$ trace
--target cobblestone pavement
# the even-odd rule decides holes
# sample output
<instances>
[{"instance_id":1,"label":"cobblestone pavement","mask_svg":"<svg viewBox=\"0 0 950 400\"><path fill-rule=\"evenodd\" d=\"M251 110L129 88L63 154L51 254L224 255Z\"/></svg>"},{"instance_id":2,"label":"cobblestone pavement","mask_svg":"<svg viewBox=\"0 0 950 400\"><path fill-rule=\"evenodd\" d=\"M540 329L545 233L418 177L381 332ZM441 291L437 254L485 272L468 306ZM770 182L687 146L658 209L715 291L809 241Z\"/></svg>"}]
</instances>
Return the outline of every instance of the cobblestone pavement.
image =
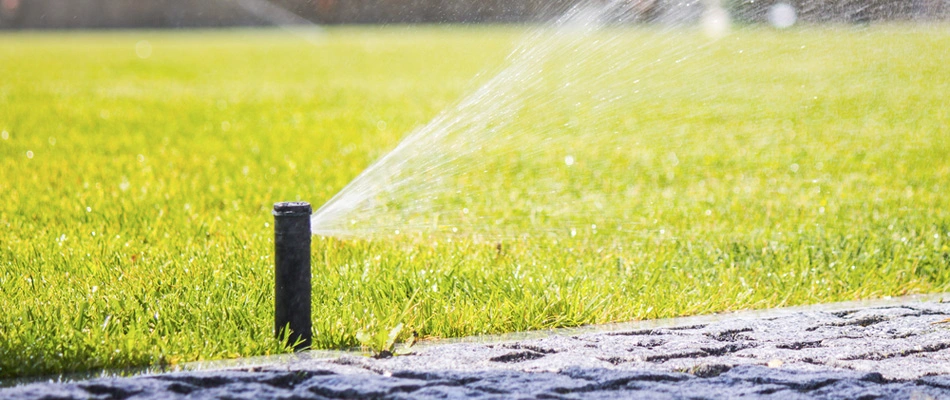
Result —
<instances>
[{"instance_id":1,"label":"cobblestone pavement","mask_svg":"<svg viewBox=\"0 0 950 400\"><path fill-rule=\"evenodd\" d=\"M68 383L36 383L0 390L0 398L113 399L182 398L278 398L287 399L364 398L731 398L741 396L768 398L950 398L950 324L950 305L936 295L874 302L654 321L431 344L415 347L412 354L380 359L347 354L325 358L319 353L304 354L280 360L251 360L222 369L140 376L132 378L104 378Z\"/></svg>"}]
</instances>

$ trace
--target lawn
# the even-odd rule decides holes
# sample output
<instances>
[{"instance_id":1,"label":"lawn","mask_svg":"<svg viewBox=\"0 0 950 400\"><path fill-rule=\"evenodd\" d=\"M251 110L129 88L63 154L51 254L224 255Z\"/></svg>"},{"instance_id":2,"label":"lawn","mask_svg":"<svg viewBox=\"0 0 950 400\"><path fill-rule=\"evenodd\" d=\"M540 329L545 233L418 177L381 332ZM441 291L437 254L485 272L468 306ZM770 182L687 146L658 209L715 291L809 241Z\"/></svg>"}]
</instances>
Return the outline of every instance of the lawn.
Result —
<instances>
[{"instance_id":1,"label":"lawn","mask_svg":"<svg viewBox=\"0 0 950 400\"><path fill-rule=\"evenodd\" d=\"M506 129L566 133L556 145L571 149L573 169L553 166L566 158L529 133L521 144L532 155L521 158L517 142L480 158L485 176L450 175L467 190L445 200L412 204L412 189L392 194L388 208L374 208L362 223L398 229L400 221L437 213L463 225L468 215L446 210L464 205L480 218L461 234L410 228L398 235L376 230L366 237L313 238L315 348L379 347L383 335L402 323L399 339L461 336L940 291L950 288L950 61L948 26L873 25L799 28L781 32L759 26L741 29L718 41L701 40L696 32L651 32L649 28L616 28L602 35L620 36L639 57L628 73L648 76L641 93L600 109L596 103L570 110L558 102L531 108ZM322 205L402 138L481 85L503 64L526 30L519 27L438 27L332 28L311 42L280 30L65 32L1 33L0 44L0 378L7 378L281 353L288 351L273 339L273 202L298 199ZM671 48L686 61L667 65L650 64ZM620 73L587 83L632 82L636 76ZM570 129L572 112L591 123ZM400 203L432 206L400 211ZM543 96L526 93L529 104Z\"/></svg>"}]
</instances>

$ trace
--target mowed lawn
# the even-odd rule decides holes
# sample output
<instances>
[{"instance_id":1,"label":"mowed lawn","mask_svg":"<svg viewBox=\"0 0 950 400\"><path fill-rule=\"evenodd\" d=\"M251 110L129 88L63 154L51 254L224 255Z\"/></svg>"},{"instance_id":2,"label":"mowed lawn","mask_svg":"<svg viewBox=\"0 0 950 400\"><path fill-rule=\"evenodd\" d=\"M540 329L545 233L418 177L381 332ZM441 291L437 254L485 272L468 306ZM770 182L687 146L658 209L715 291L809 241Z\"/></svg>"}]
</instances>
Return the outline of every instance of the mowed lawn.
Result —
<instances>
[{"instance_id":1,"label":"mowed lawn","mask_svg":"<svg viewBox=\"0 0 950 400\"><path fill-rule=\"evenodd\" d=\"M287 352L273 337L273 204L285 200L308 200L318 207L416 127L425 123L488 78L481 71L498 70L526 27L440 27L332 28L310 42L280 30L1 33L0 47L0 378L186 362ZM495 241L402 235L369 240L314 238L314 339L317 348L381 347L391 329L403 324L398 339L449 337L940 291L950 287L950 30L947 26L804 27L782 32L762 27L741 29L702 48L703 76L677 68L649 70L653 87L631 102L637 110L614 109L596 119L636 141L637 153L617 155L590 142L580 153L624 159L602 173L613 180L573 182L578 191L622 191L629 202L605 215L628 229L592 229ZM493 190L528 189L532 180L502 169ZM636 46L639 28L613 30ZM671 36L685 50L697 34ZM644 52L657 51L660 44L643 40Z\"/></svg>"}]
</instances>

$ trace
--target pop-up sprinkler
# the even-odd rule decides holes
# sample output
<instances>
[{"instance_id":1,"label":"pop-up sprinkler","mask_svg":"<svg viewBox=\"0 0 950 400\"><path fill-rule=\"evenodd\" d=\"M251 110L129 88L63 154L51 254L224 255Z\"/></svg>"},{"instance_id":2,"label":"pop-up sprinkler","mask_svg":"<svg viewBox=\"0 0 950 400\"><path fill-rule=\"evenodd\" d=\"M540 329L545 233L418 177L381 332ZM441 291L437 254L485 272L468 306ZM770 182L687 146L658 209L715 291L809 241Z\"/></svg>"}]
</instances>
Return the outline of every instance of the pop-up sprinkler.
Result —
<instances>
[{"instance_id":1,"label":"pop-up sprinkler","mask_svg":"<svg viewBox=\"0 0 950 400\"><path fill-rule=\"evenodd\" d=\"M275 229L275 336L280 340L284 340L298 351L309 348L312 343L311 300L311 223L310 218L312 211L311 204L304 202L283 202L274 205Z\"/></svg>"}]
</instances>

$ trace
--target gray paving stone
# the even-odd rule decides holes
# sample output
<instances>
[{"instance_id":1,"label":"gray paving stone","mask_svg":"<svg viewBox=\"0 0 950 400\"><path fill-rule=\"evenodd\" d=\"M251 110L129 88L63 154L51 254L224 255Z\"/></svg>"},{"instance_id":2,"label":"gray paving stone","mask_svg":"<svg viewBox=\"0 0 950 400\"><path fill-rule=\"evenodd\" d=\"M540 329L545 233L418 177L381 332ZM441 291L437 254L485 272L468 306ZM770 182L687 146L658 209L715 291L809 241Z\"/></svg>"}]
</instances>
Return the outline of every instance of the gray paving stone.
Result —
<instances>
[{"instance_id":1,"label":"gray paving stone","mask_svg":"<svg viewBox=\"0 0 950 400\"><path fill-rule=\"evenodd\" d=\"M566 368L558 372L527 372L506 370L423 372L403 371L388 376L368 374L340 374L323 371L270 372L224 371L209 373L185 373L124 379L105 379L69 384L36 384L4 390L1 397L13 399L152 399L176 397L194 399L219 398L242 399L321 399L370 398L389 399L426 398L544 398L577 399L630 397L663 399L678 398L710 399L743 397L785 399L810 398L945 398L950 395L950 380L946 377L926 377L912 381L887 381L881 374L844 371L801 372L747 365L729 369L707 377L674 372L579 368Z\"/></svg>"},{"instance_id":2,"label":"gray paving stone","mask_svg":"<svg viewBox=\"0 0 950 400\"><path fill-rule=\"evenodd\" d=\"M950 326L943 323L950 315L950 305L935 297L925 301L917 299L839 309L829 308L784 310L600 327L599 331L590 328L417 346L411 354L381 360L352 354L329 358L301 355L278 363L264 362L239 368L140 376L131 378L107 378L67 383L36 383L0 390L0 399L82 399L231 398L235 399L410 398L542 398L577 399L629 397L662 399L679 398L731 398L740 397L785 399L808 398L950 398Z\"/></svg>"}]
</instances>

